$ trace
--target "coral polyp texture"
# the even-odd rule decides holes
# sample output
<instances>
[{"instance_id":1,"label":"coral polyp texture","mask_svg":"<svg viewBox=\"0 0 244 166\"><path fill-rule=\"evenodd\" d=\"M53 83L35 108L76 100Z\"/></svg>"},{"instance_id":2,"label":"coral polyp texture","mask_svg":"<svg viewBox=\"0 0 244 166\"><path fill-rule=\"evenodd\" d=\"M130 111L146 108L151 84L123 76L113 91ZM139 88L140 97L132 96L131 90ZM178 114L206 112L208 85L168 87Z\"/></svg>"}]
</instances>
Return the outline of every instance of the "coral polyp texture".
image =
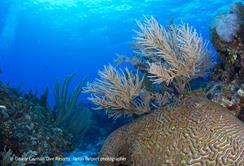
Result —
<instances>
[{"instance_id":1,"label":"coral polyp texture","mask_svg":"<svg viewBox=\"0 0 244 166\"><path fill-rule=\"evenodd\" d=\"M122 157L126 158L126 161L119 163L116 162L100 161L99 166L106 166L119 164L130 165L233 165L240 166L244 165L244 124L223 107L202 97L194 97L192 98L186 98L180 102L168 106L164 110L152 113L136 120L135 121L120 128L111 134L106 141L100 153L101 160L107 157Z\"/></svg>"}]
</instances>

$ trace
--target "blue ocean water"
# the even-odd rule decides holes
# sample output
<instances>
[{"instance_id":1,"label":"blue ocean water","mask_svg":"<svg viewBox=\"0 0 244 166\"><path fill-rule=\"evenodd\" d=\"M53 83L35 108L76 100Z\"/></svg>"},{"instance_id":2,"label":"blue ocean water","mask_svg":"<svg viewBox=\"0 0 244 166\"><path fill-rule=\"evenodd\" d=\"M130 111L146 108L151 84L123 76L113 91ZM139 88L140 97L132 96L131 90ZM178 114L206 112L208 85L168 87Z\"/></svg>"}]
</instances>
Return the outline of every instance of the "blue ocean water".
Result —
<instances>
[{"instance_id":1,"label":"blue ocean water","mask_svg":"<svg viewBox=\"0 0 244 166\"><path fill-rule=\"evenodd\" d=\"M22 88L26 90L38 88L41 93L47 85L52 91L55 79L62 79L66 76L74 72L78 73L79 77L87 75L89 80L93 80L97 73L98 69L107 64L112 63L117 54L122 54L131 55L132 51L131 46L133 34L132 29L138 29L135 20L143 20L145 16L153 16L161 23L166 26L171 18L177 23L181 20L188 23L196 28L203 35L205 39L209 40L209 27L214 17L217 13L226 12L230 4L234 2L233 0L173 0L95 0L0 0L0 66L2 71L1 78L4 82L9 82L14 86L22 85Z\"/></svg>"},{"instance_id":2,"label":"blue ocean water","mask_svg":"<svg viewBox=\"0 0 244 166\"><path fill-rule=\"evenodd\" d=\"M176 24L182 20L193 26L207 40L209 40L209 29L214 18L217 14L227 12L234 0L139 0L36 0L0 0L0 68L2 71L0 78L5 83L9 82L12 86L16 87L21 84L24 91L26 91L38 89L39 93L43 92L47 85L52 92L54 88L54 84L56 79L62 80L66 76L74 72L78 74L77 81L84 76L88 76L88 80L93 80L97 75L97 71L105 65L113 62L117 54L128 55L132 54L131 43L132 45L134 33L131 29L138 29L135 20L142 20L146 17L153 16L163 25L167 25L172 18ZM53 103L52 93L49 99L50 103ZM210 43L210 49L213 49Z\"/></svg>"}]
</instances>

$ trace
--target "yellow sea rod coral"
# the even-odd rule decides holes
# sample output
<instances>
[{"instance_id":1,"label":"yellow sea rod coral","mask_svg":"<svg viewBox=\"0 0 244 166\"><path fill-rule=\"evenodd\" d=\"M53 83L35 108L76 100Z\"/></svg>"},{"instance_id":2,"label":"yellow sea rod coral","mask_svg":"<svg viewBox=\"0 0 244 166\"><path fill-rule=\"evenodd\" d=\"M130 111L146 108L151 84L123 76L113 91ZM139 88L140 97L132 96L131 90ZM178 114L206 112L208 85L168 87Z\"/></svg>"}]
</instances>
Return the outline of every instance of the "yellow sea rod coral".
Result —
<instances>
[{"instance_id":1,"label":"yellow sea rod coral","mask_svg":"<svg viewBox=\"0 0 244 166\"><path fill-rule=\"evenodd\" d=\"M127 159L121 162L116 162L100 161L99 165L102 166L127 165L134 166L147 166L151 165L155 166L170 165L178 166L203 165L209 165L214 166L227 165L244 166L244 124L223 107L202 97L195 97L191 98L187 98L178 103L169 106L162 111L153 112L138 119L133 122L122 127L113 132L107 139L100 153L100 159L113 158L117 158L122 157Z\"/></svg>"},{"instance_id":2,"label":"yellow sea rod coral","mask_svg":"<svg viewBox=\"0 0 244 166\"><path fill-rule=\"evenodd\" d=\"M96 81L88 84L88 85L83 92L92 93L92 96L88 99L98 106L97 109L106 109L109 116L110 116L116 119L122 115L130 116L134 114L139 114L144 113L150 110L148 104L150 100L150 95L146 95L146 91L143 87L143 78L140 78L139 73L133 73L127 68L123 71L122 69L118 70L111 65L104 67L104 71L99 71L100 79L96 79Z\"/></svg>"}]
</instances>

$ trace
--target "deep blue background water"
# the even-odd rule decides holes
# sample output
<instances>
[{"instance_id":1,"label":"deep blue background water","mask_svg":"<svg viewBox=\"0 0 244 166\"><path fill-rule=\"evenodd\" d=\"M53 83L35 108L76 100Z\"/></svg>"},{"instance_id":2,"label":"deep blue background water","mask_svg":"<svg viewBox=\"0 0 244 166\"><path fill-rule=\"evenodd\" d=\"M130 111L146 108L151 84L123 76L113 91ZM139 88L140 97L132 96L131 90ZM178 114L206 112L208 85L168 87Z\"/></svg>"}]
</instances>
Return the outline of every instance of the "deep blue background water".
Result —
<instances>
[{"instance_id":1,"label":"deep blue background water","mask_svg":"<svg viewBox=\"0 0 244 166\"><path fill-rule=\"evenodd\" d=\"M172 17L176 23L182 20L193 26L203 35L205 39L209 40L209 28L213 19L216 14L228 11L229 5L235 1L232 0L0 0L0 68L3 72L0 76L0 80L6 82L10 81L12 86L17 86L22 83L22 89L26 90L38 88L40 93L47 85L50 89L52 95L55 79L62 79L66 76L74 72L78 72L77 80L81 79L84 75L88 76L89 80L93 80L97 73L98 69L107 64L112 63L117 54L132 54L131 46L133 34L132 29L138 29L134 19L143 20L143 16L154 16L161 24L166 25ZM51 103L54 100L50 98Z\"/></svg>"}]
</instances>

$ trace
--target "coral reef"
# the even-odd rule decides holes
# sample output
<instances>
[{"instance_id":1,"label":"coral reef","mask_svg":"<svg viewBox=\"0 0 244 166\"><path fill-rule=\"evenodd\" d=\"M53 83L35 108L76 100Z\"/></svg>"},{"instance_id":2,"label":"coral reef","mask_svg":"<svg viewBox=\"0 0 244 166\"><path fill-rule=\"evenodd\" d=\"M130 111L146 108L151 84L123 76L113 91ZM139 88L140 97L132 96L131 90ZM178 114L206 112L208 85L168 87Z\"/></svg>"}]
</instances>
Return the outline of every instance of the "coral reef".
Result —
<instances>
[{"instance_id":1,"label":"coral reef","mask_svg":"<svg viewBox=\"0 0 244 166\"><path fill-rule=\"evenodd\" d=\"M64 157L64 153L72 149L72 145L82 144L85 139L85 134L102 133L98 141L88 136L89 141L98 142L94 147L99 147L102 143L101 139L110 131L114 129L114 125L112 121L109 128L103 118L92 125L91 113L81 99L81 93L91 93L89 100L96 105L96 109L105 110L109 117L116 119L128 115L127 124L113 132L106 140L99 155L99 165L195 165L244 165L244 124L240 121L244 121L244 55L244 7L241 2L233 4L229 13L217 17L211 29L211 36L214 46L219 54L220 64L216 64L211 75L212 80L205 88L197 91L191 91L192 85L196 78L203 77L212 66L211 55L208 49L208 42L204 41L194 28L185 23L174 25L172 21L165 29L153 17L145 18L145 23L137 22L139 30L135 31L134 44L134 56L119 56L115 63L120 64L126 62L133 66L123 69L114 67L110 65L104 67L103 71L98 72L100 78L84 87L86 79L81 80L74 90L70 89L75 74L66 77L62 83L56 81L54 94L55 106L53 111L47 103L48 87L38 99L33 92L22 95L18 91L0 83L0 165L54 165L53 161L42 160L38 161L17 161L12 158L21 157L31 158L36 157ZM96 116L101 116L98 112Z\"/></svg>"},{"instance_id":2,"label":"coral reef","mask_svg":"<svg viewBox=\"0 0 244 166\"><path fill-rule=\"evenodd\" d=\"M243 90L244 76L244 72L243 68L244 64L244 5L240 2L232 4L229 13L218 15L215 20L211 28L211 38L214 46L218 54L219 60L220 58L220 63L216 64L212 73L211 76L212 83L209 84L207 88L206 95L209 99L220 104L228 109L237 116L240 120L244 121Z\"/></svg>"},{"instance_id":3,"label":"coral reef","mask_svg":"<svg viewBox=\"0 0 244 166\"><path fill-rule=\"evenodd\" d=\"M50 112L49 108L41 106L41 101L36 97L32 94L24 95L19 94L18 91L7 86L4 86L1 82L0 87L0 149L2 156L0 156L0 161L3 162L4 157L3 155L10 151L12 155L20 157L31 152L36 153L35 157L54 157L58 156L60 157L64 156L64 152L71 150L72 146L71 141L71 137L65 134L63 130L53 125L48 119L46 112ZM35 162L40 164L44 164L49 161L43 161ZM50 160L49 164L53 163Z\"/></svg>"},{"instance_id":4,"label":"coral reef","mask_svg":"<svg viewBox=\"0 0 244 166\"><path fill-rule=\"evenodd\" d=\"M24 166L28 164L28 165L32 165L37 164L33 161L28 161L16 160L14 159L19 157L20 156L16 156L10 148L7 152L6 147L5 145L3 153L2 151L1 153L0 151L0 157L2 158L0 162L0 165L3 166L9 166L7 165L16 166ZM31 159L36 156L37 156L37 152L33 151L29 150L31 151L26 152L28 153L23 153L21 156L22 159Z\"/></svg>"},{"instance_id":5,"label":"coral reef","mask_svg":"<svg viewBox=\"0 0 244 166\"><path fill-rule=\"evenodd\" d=\"M88 129L92 121L91 118L91 113L80 98L81 92L86 81L84 78L72 92L70 89L70 85L75 75L74 73L63 80L65 81L61 84L56 80L55 92L54 96L56 101L55 108L52 110L47 102L48 92L48 88L46 88L43 94L38 99L32 91L26 94L21 94L18 89L11 88L0 83L0 153L1 151L0 161L5 164L18 165L33 164L47 164L52 165L55 160L49 161L45 159L45 157L53 158L58 157L64 157L65 152L70 151L74 145L82 146L83 140ZM11 158L21 157L34 154L34 157L44 158L43 160L39 160L35 162L27 161L18 162L9 160Z\"/></svg>"},{"instance_id":6,"label":"coral reef","mask_svg":"<svg viewBox=\"0 0 244 166\"><path fill-rule=\"evenodd\" d=\"M116 115L121 113L119 109L124 109L124 113L132 114L134 107L122 107L118 100L127 106L134 102L135 98L143 98L139 91L146 88L147 96L150 96L145 104L154 112L147 113L128 124L123 126L112 133L107 139L100 153L99 165L181 165L244 165L244 124L236 118L242 119L243 113L243 85L240 84L242 78L239 74L234 82L232 78L228 77L226 82L231 82L232 84L214 82L206 87L205 90L200 90L195 92L185 91L187 85L193 79L204 75L207 70L212 66L210 54L207 48L207 44L197 33L195 29L184 23L178 26L171 24L165 29L152 17L143 23L137 22L141 31L136 31L135 43L136 55L131 57L125 56L119 56L115 63L120 64L125 62L129 63L140 71L144 76L141 81L137 72L133 78L134 86L139 79L140 87L138 91L128 91L132 89L127 82L131 82L132 73L126 69L126 74L120 74L116 69L111 66L105 68L105 72L99 72L101 79L96 81L88 86L87 91L93 94L91 101L103 109L113 109L111 112ZM238 20L243 13L242 5L239 2L232 7L232 14L226 18L224 23L218 21L212 32L219 36L219 40L224 43L229 45L232 41L237 40L240 29L242 29L242 23ZM237 56L242 57L242 44L240 49L232 48L237 51ZM228 24L231 31L223 31L222 27ZM174 103L167 102L170 97ZM108 103L113 107L104 107ZM127 159L119 162L115 159ZM239 69L241 67L238 57ZM123 95L126 99L121 100ZM223 49L224 44L219 47ZM135 113L139 111L134 108ZM237 72L236 69L230 72ZM118 85L123 88L116 88ZM235 23L239 25L234 27Z\"/></svg>"},{"instance_id":7,"label":"coral reef","mask_svg":"<svg viewBox=\"0 0 244 166\"><path fill-rule=\"evenodd\" d=\"M232 5L230 10L228 14L223 15L219 15L214 22L211 28L211 37L213 45L217 51L221 63L216 65L214 69L214 73L212 75L213 80L218 81L233 81L244 82L244 68L243 70L244 62L244 8L243 4L240 2Z\"/></svg>"},{"instance_id":8,"label":"coral reef","mask_svg":"<svg viewBox=\"0 0 244 166\"><path fill-rule=\"evenodd\" d=\"M207 165L244 165L244 125L234 116L223 107L202 97L193 97L191 98L187 98L178 103L170 105L163 109L145 116L136 120L132 123L125 125L114 132L109 136L100 153L100 161L99 165L140 165ZM127 160L123 162L113 162L105 161L107 157L123 157Z\"/></svg>"},{"instance_id":9,"label":"coral reef","mask_svg":"<svg viewBox=\"0 0 244 166\"><path fill-rule=\"evenodd\" d=\"M205 96L212 101L217 103L225 107L232 113L242 121L244 122L244 84L239 85L239 84L234 82L230 83L218 82L210 82L205 89Z\"/></svg>"}]
</instances>

